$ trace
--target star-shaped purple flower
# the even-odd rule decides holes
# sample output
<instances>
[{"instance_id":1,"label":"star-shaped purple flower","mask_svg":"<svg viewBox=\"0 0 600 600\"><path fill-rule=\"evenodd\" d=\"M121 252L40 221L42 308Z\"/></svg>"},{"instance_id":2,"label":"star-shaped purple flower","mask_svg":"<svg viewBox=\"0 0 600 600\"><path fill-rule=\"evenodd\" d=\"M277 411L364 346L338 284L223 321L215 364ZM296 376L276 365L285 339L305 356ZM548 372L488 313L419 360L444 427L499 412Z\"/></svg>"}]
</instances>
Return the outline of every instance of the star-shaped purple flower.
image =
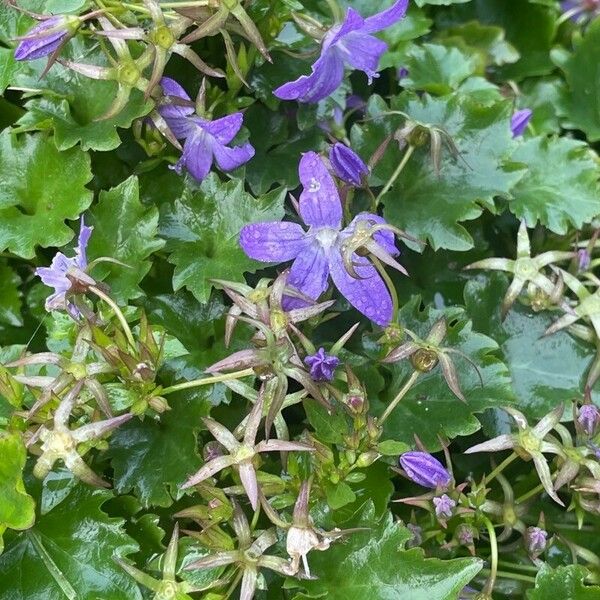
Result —
<instances>
[{"instance_id":1,"label":"star-shaped purple flower","mask_svg":"<svg viewBox=\"0 0 600 600\"><path fill-rule=\"evenodd\" d=\"M86 250L93 228L85 225L83 215L82 217L79 237L74 257L68 257L60 252L56 254L50 266L37 268L35 272L41 279L43 283L49 287L54 288L54 293L49 296L46 300L45 305L46 310L49 311L66 308L66 293L70 290L72 283L66 274L73 268L84 271L88 265L87 260Z\"/></svg>"},{"instance_id":2,"label":"star-shaped purple flower","mask_svg":"<svg viewBox=\"0 0 600 600\"><path fill-rule=\"evenodd\" d=\"M165 96L182 100L182 104L166 104L159 107L158 111L177 139L185 140L182 157L174 168L179 174L185 168L199 183L208 175L214 160L222 171L232 171L249 161L255 154L254 148L248 143L233 147L229 146L243 125L243 114L239 112L211 121L196 115L190 98L182 87L174 80L165 77L160 81Z\"/></svg>"},{"instance_id":3,"label":"star-shaped purple flower","mask_svg":"<svg viewBox=\"0 0 600 600\"><path fill-rule=\"evenodd\" d=\"M352 252L351 261L356 275L351 275L344 260L344 242L350 239L358 225L365 222L380 224L386 223L381 216L362 212L344 229L342 229L342 206L337 188L321 157L313 151L302 156L299 167L300 180L304 188L299 201L299 214L309 228L307 232L298 224L290 222L268 222L256 223L245 226L240 233L240 243L247 255L256 260L275 263L294 260L287 283L315 301L327 289L329 274L338 289L356 309L381 326L389 325L393 311L392 299L384 281L370 261L365 257ZM384 251L393 256L399 254L395 246L393 233L388 230L380 230L373 233L373 238ZM301 300L287 297L285 299L287 310L304 305Z\"/></svg>"},{"instance_id":4,"label":"star-shaped purple flower","mask_svg":"<svg viewBox=\"0 0 600 600\"><path fill-rule=\"evenodd\" d=\"M372 35L394 24L405 16L409 0L398 0L389 8L366 19L350 7L343 22L334 26L328 31L323 40L319 59L312 66L312 73L285 84L274 90L274 95L281 99L310 103L318 102L333 93L340 85L343 79L345 65L366 73L370 81L378 76L377 71L380 58L387 48L387 44Z\"/></svg>"},{"instance_id":5,"label":"star-shaped purple flower","mask_svg":"<svg viewBox=\"0 0 600 600\"><path fill-rule=\"evenodd\" d=\"M336 356L327 354L322 346L315 354L307 356L304 360L305 364L310 367L310 374L313 380L318 381L330 381L333 379L335 370L340 364L340 359Z\"/></svg>"},{"instance_id":6,"label":"star-shaped purple flower","mask_svg":"<svg viewBox=\"0 0 600 600\"><path fill-rule=\"evenodd\" d=\"M456 502L446 494L441 495L443 496L433 498L433 502L435 509L436 516L439 518L452 518L452 512L456 505Z\"/></svg>"}]
</instances>

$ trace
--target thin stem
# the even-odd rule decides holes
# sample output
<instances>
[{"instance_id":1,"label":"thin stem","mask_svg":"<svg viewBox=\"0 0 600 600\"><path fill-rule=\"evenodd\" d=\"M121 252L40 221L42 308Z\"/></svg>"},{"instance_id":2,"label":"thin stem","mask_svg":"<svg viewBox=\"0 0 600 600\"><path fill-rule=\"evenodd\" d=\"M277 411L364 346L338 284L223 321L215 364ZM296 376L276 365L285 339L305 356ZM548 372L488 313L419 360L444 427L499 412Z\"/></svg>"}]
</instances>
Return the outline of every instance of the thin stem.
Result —
<instances>
[{"instance_id":1,"label":"thin stem","mask_svg":"<svg viewBox=\"0 0 600 600\"><path fill-rule=\"evenodd\" d=\"M224 599L224 600L228 600L233 593L237 587L243 575L243 571L239 570L232 584L225 594Z\"/></svg>"},{"instance_id":2,"label":"thin stem","mask_svg":"<svg viewBox=\"0 0 600 600\"><path fill-rule=\"evenodd\" d=\"M498 570L498 549L496 533L493 525L489 518L484 516L483 519L485 525L490 539L491 553L491 567L488 579L484 588L484 592L491 596L495 583Z\"/></svg>"},{"instance_id":3,"label":"thin stem","mask_svg":"<svg viewBox=\"0 0 600 600\"><path fill-rule=\"evenodd\" d=\"M517 453L513 452L503 461L495 468L493 470L489 475L485 477L485 483L488 484L517 458Z\"/></svg>"},{"instance_id":4,"label":"thin stem","mask_svg":"<svg viewBox=\"0 0 600 600\"><path fill-rule=\"evenodd\" d=\"M392 320L395 321L396 320L399 308L398 296L394 285L390 277L384 267L379 260L374 256L370 256L371 260L384 281L389 292L392 300Z\"/></svg>"},{"instance_id":5,"label":"thin stem","mask_svg":"<svg viewBox=\"0 0 600 600\"><path fill-rule=\"evenodd\" d=\"M544 486L541 483L531 490L519 497L515 500L515 504L517 505L522 503L529 499L530 497L534 496L540 492L544 490Z\"/></svg>"},{"instance_id":6,"label":"thin stem","mask_svg":"<svg viewBox=\"0 0 600 600\"><path fill-rule=\"evenodd\" d=\"M579 7L575 7L563 13L557 20L555 24L556 28L560 27L564 23L574 17L584 12L585 12L585 8Z\"/></svg>"},{"instance_id":7,"label":"thin stem","mask_svg":"<svg viewBox=\"0 0 600 600\"><path fill-rule=\"evenodd\" d=\"M525 575L517 573L513 573L504 571L497 571L495 575L499 578L508 579L530 583L535 583L535 578ZM482 569L481 574L491 574L491 571L487 569Z\"/></svg>"},{"instance_id":8,"label":"thin stem","mask_svg":"<svg viewBox=\"0 0 600 600\"><path fill-rule=\"evenodd\" d=\"M513 563L512 562L499 560L497 565L507 567L513 569L528 571L536 574L539 570L539 568L532 565Z\"/></svg>"},{"instance_id":9,"label":"thin stem","mask_svg":"<svg viewBox=\"0 0 600 600\"><path fill-rule=\"evenodd\" d=\"M407 149L401 161L396 169L384 187L378 195L376 200L378 205L381 199L391 188L397 179L408 162L414 151L416 147L410 145Z\"/></svg>"},{"instance_id":10,"label":"thin stem","mask_svg":"<svg viewBox=\"0 0 600 600\"><path fill-rule=\"evenodd\" d=\"M344 15L341 7L336 0L326 0L327 3L331 11L333 17L336 22L339 22L343 21Z\"/></svg>"},{"instance_id":11,"label":"thin stem","mask_svg":"<svg viewBox=\"0 0 600 600\"><path fill-rule=\"evenodd\" d=\"M231 380L253 375L255 371L251 368L231 373L217 375L201 379L186 382L168 387L161 391L162 396L179 391Z\"/></svg>"},{"instance_id":12,"label":"thin stem","mask_svg":"<svg viewBox=\"0 0 600 600\"><path fill-rule=\"evenodd\" d=\"M135 349L136 345L134 338L128 323L118 305L106 294L94 286L90 286L88 289L95 294L107 304L110 306L117 317L123 329L129 343L132 349Z\"/></svg>"},{"instance_id":13,"label":"thin stem","mask_svg":"<svg viewBox=\"0 0 600 600\"><path fill-rule=\"evenodd\" d=\"M420 374L420 372L415 370L396 396L393 400L388 406L381 417L378 421L378 425L382 425L394 409L403 398L413 385L416 381Z\"/></svg>"}]
</instances>

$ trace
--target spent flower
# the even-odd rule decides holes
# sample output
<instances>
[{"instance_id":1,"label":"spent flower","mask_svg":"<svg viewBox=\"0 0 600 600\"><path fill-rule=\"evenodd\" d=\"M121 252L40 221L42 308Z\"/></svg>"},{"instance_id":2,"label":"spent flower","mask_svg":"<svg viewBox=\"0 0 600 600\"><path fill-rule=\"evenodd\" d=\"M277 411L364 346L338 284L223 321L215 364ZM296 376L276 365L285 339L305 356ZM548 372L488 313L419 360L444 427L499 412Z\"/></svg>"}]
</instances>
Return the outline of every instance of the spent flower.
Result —
<instances>
[{"instance_id":1,"label":"spent flower","mask_svg":"<svg viewBox=\"0 0 600 600\"><path fill-rule=\"evenodd\" d=\"M352 8L348 8L344 21L333 26L323 37L320 57L312 66L312 73L281 86L274 91L276 97L286 100L295 100L306 103L314 103L326 98L336 90L342 82L346 65L366 73L370 83L377 75L378 61L387 48L387 44L372 35L396 23L405 16L409 0L397 0L390 8L365 19Z\"/></svg>"},{"instance_id":2,"label":"spent flower","mask_svg":"<svg viewBox=\"0 0 600 600\"><path fill-rule=\"evenodd\" d=\"M305 357L304 361L309 368L311 377L316 381L330 381L334 378L335 369L340 365L340 359L336 356L325 353L325 349L321 347L316 353Z\"/></svg>"}]
</instances>

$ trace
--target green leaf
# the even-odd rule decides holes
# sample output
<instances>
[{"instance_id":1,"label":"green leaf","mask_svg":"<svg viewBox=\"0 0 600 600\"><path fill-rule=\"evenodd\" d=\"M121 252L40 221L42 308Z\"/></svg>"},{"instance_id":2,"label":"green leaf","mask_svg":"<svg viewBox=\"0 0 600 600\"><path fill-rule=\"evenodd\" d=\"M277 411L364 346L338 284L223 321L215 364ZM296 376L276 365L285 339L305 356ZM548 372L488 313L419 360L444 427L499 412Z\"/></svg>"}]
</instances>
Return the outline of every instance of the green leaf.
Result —
<instances>
[{"instance_id":1,"label":"green leaf","mask_svg":"<svg viewBox=\"0 0 600 600\"><path fill-rule=\"evenodd\" d=\"M483 207L495 212L494 196L509 196L512 187L522 175L508 160L514 148L510 127L511 104L503 101L484 106L469 98L457 95L444 99L425 96L421 99L403 94L393 102L392 108L406 112L411 119L439 127L449 134L458 151L458 156L444 145L442 151L439 175L432 164L428 146L418 149L408 162L397 182L383 199L385 206L384 215L389 222L430 243L434 249L467 250L473 246L472 238L460 222L475 219L481 215ZM371 156L385 138L404 124L404 118L381 115L387 108L378 97L373 97L369 104L368 115L373 120L352 129L353 146L361 156ZM375 169L372 184L382 184L390 178L400 162L402 154L394 144L389 144L384 157Z\"/></svg>"},{"instance_id":2,"label":"green leaf","mask_svg":"<svg viewBox=\"0 0 600 600\"><path fill-rule=\"evenodd\" d=\"M136 177L131 177L118 186L108 191L101 192L98 202L91 212L90 224L94 226L94 231L90 240L89 253L90 259L101 257L110 257L125 263L129 268L103 262L94 269L94 276L106 281L110 286L113 298L121 302L141 296L142 292L138 285L150 269L152 264L148 259L152 253L163 247L165 242L157 237L158 229L158 209L154 207L146 207L139 201L139 185Z\"/></svg>"},{"instance_id":3,"label":"green leaf","mask_svg":"<svg viewBox=\"0 0 600 600\"><path fill-rule=\"evenodd\" d=\"M114 561L114 557L123 558L137 550L137 546L129 536L124 533L122 520L110 518L101 510L102 504L113 497L113 493L77 484L66 498L45 515L39 517L35 527L15 537L0 558L0 596L4 600L29 600L42 597L46 600L96 600L101 597L113 600L141 600L142 596L137 586Z\"/></svg>"},{"instance_id":4,"label":"green leaf","mask_svg":"<svg viewBox=\"0 0 600 600\"><path fill-rule=\"evenodd\" d=\"M437 95L447 94L457 89L464 80L475 73L477 66L476 58L461 52L458 48L426 43L421 46L415 46L409 53L405 63L410 75L402 79L402 87L413 90L422 90Z\"/></svg>"},{"instance_id":5,"label":"green leaf","mask_svg":"<svg viewBox=\"0 0 600 600\"><path fill-rule=\"evenodd\" d=\"M23 326L24 322L21 313L21 295L19 288L21 281L18 275L6 264L0 262L0 281L2 284L0 287L0 323L4 323L16 327Z\"/></svg>"},{"instance_id":6,"label":"green leaf","mask_svg":"<svg viewBox=\"0 0 600 600\"><path fill-rule=\"evenodd\" d=\"M526 140L513 155L513 160L527 165L527 172L512 190L513 197L509 203L510 210L520 219L524 219L529 227L534 227L538 221L543 225L559 234L566 234L570 225L580 228L600 214L600 187L598 183L599 173L597 159L586 143L566 138L547 138L539 137Z\"/></svg>"},{"instance_id":7,"label":"green leaf","mask_svg":"<svg viewBox=\"0 0 600 600\"><path fill-rule=\"evenodd\" d=\"M521 93L518 99L520 108L528 108L532 110L531 126L538 135L560 132L562 119L558 116L564 113L564 100L566 85L563 79L556 77L534 78L525 81L520 89Z\"/></svg>"},{"instance_id":8,"label":"green leaf","mask_svg":"<svg viewBox=\"0 0 600 600\"><path fill-rule=\"evenodd\" d=\"M65 219L76 219L92 202L92 193L84 187L92 178L89 156L77 148L62 152L58 151L51 137L43 134L16 136L6 129L0 136L0 251L8 250L21 257L30 259L34 257L36 247L63 246L73 238L73 232L65 223Z\"/></svg>"},{"instance_id":9,"label":"green leaf","mask_svg":"<svg viewBox=\"0 0 600 600\"><path fill-rule=\"evenodd\" d=\"M400 598L409 600L455 600L461 589L481 570L482 562L477 559L460 559L445 561L437 559L425 559L420 549L405 551L401 549L411 535L405 527L394 521L392 514L388 513L375 528L371 520L361 523L372 529L365 532L354 533L343 543L336 542L325 552L311 552L308 557L311 573L316 576L316 580L300 582L306 593L295 596L294 600L325 597L329 600L362 600L366 598L381 600L396 600Z\"/></svg>"},{"instance_id":10,"label":"green leaf","mask_svg":"<svg viewBox=\"0 0 600 600\"><path fill-rule=\"evenodd\" d=\"M600 587L596 586L585 586L584 581L588 574L586 567L576 565L563 566L553 569L544 564L536 576L536 582L535 589L527 591L527 600L547 600L550 598L560 598L560 600L600 600Z\"/></svg>"},{"instance_id":11,"label":"green leaf","mask_svg":"<svg viewBox=\"0 0 600 600\"><path fill-rule=\"evenodd\" d=\"M244 281L243 272L255 272L261 265L247 257L238 244L239 232L244 225L258 221L280 220L283 216L283 205L286 190L276 190L256 199L244 191L242 181L221 182L214 173L204 181L197 192L186 191L182 197L173 203L161 206L160 234L167 240L166 250L170 253L168 261L175 265L173 284L175 292L186 286L201 303L208 300L212 286L211 279L221 279L233 281Z\"/></svg>"},{"instance_id":12,"label":"green leaf","mask_svg":"<svg viewBox=\"0 0 600 600\"><path fill-rule=\"evenodd\" d=\"M20 433L0 432L0 554L3 548L2 533L7 527L16 530L24 530L32 527L35 521L35 503L33 499L25 490L22 477L22 473L25 466L27 452Z\"/></svg>"},{"instance_id":13,"label":"green leaf","mask_svg":"<svg viewBox=\"0 0 600 600\"><path fill-rule=\"evenodd\" d=\"M496 356L499 347L493 339L475 331L464 310L458 307L439 310L430 307L420 310L420 297L415 297L400 310L398 321L405 327L424 339L435 322L444 316L448 325L448 333L441 345L461 351L476 365L483 380L483 387L475 368L462 356L455 354L450 355L455 366L460 387L467 401L466 405L452 393L445 381L439 365L429 372L420 375L416 382L387 419L384 429L384 438L414 444L414 434L418 435L428 449L439 448L438 434L444 434L451 439L457 436L472 434L481 427L474 414L487 408L509 405L514 402L508 369ZM413 371L410 361L404 360L391 366L393 379L380 396L372 402L373 411L380 415L396 395Z\"/></svg>"},{"instance_id":14,"label":"green leaf","mask_svg":"<svg viewBox=\"0 0 600 600\"><path fill-rule=\"evenodd\" d=\"M325 488L325 491L327 502L331 509L337 510L355 501L357 497L348 484L341 482L335 483L328 483Z\"/></svg>"},{"instance_id":15,"label":"green leaf","mask_svg":"<svg viewBox=\"0 0 600 600\"><path fill-rule=\"evenodd\" d=\"M406 443L400 442L393 440L386 440L378 443L377 448L378 452L385 456L398 456L409 450L411 448Z\"/></svg>"},{"instance_id":16,"label":"green leaf","mask_svg":"<svg viewBox=\"0 0 600 600\"><path fill-rule=\"evenodd\" d=\"M419 6L431 5L444 6L455 4L462 4L472 1L470 0L416 0L416 4Z\"/></svg>"},{"instance_id":17,"label":"green leaf","mask_svg":"<svg viewBox=\"0 0 600 600\"><path fill-rule=\"evenodd\" d=\"M333 444L341 444L345 436L349 434L350 430L349 425L344 412L336 407L330 412L320 404L311 400L304 402L304 406L307 417L317 436L320 441Z\"/></svg>"},{"instance_id":18,"label":"green leaf","mask_svg":"<svg viewBox=\"0 0 600 600\"><path fill-rule=\"evenodd\" d=\"M196 434L202 427L201 417L208 415L212 399L217 395L223 397L223 387L208 386L186 393L179 393L167 396L171 410L160 415L160 419L133 420L118 429L112 436L108 452L114 471L115 489L120 493L127 493L133 490L143 506L170 506L177 495L179 486L200 467L201 461L196 451ZM190 368L183 357L172 362L176 370L178 381L199 377L203 374L196 368Z\"/></svg>"},{"instance_id":19,"label":"green leaf","mask_svg":"<svg viewBox=\"0 0 600 600\"><path fill-rule=\"evenodd\" d=\"M568 121L567 126L583 130L590 141L600 141L600 112L598 108L600 104L600 20L594 20L587 29L585 35L566 62L562 66L568 86L568 91L566 95L566 114Z\"/></svg>"},{"instance_id":20,"label":"green leaf","mask_svg":"<svg viewBox=\"0 0 600 600\"><path fill-rule=\"evenodd\" d=\"M489 275L481 274L469 281L465 288L465 299L467 310L477 329L493 337L499 343L503 359L509 370L516 401L515 407L531 418L540 418L566 399L581 397L587 371L595 355L594 348L562 331L547 337L542 335L555 318L551 314L534 312L529 308L516 303L502 323L500 317L500 304L508 286L508 279L504 274L494 273ZM595 399L600 400L600 396L595 393Z\"/></svg>"}]
</instances>

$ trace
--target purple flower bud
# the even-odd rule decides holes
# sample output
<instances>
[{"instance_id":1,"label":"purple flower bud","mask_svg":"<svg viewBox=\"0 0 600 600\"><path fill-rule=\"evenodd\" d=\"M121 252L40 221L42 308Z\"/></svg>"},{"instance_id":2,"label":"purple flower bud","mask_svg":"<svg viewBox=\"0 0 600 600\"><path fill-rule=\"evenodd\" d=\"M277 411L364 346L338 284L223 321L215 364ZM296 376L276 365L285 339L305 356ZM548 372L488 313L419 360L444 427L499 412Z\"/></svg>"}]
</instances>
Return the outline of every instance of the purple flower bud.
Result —
<instances>
[{"instance_id":1,"label":"purple flower bud","mask_svg":"<svg viewBox=\"0 0 600 600\"><path fill-rule=\"evenodd\" d=\"M548 533L543 528L532 526L527 528L525 535L525 543L528 553L532 556L536 557L546 550Z\"/></svg>"},{"instance_id":2,"label":"purple flower bud","mask_svg":"<svg viewBox=\"0 0 600 600\"><path fill-rule=\"evenodd\" d=\"M310 367L310 374L313 380L318 381L331 381L333 378L335 369L339 366L340 362L339 358L332 355L328 355L322 347L314 354L308 356L303 360Z\"/></svg>"},{"instance_id":3,"label":"purple flower bud","mask_svg":"<svg viewBox=\"0 0 600 600\"><path fill-rule=\"evenodd\" d=\"M449 473L438 460L426 452L410 451L402 455L399 460L400 465L410 479L416 483L425 487L432 488L445 488L451 483L451 477Z\"/></svg>"},{"instance_id":4,"label":"purple flower bud","mask_svg":"<svg viewBox=\"0 0 600 600\"><path fill-rule=\"evenodd\" d=\"M577 421L588 435L593 436L600 422L600 411L594 404L584 404L578 411Z\"/></svg>"},{"instance_id":5,"label":"purple flower bud","mask_svg":"<svg viewBox=\"0 0 600 600\"><path fill-rule=\"evenodd\" d=\"M521 136L524 132L532 117L533 112L529 109L523 109L515 112L512 117L511 122L511 128L513 137L517 137Z\"/></svg>"},{"instance_id":6,"label":"purple flower bud","mask_svg":"<svg viewBox=\"0 0 600 600\"><path fill-rule=\"evenodd\" d=\"M408 76L409 74L409 70L405 67L399 67L397 70L397 77L399 80L404 78Z\"/></svg>"},{"instance_id":7,"label":"purple flower bud","mask_svg":"<svg viewBox=\"0 0 600 600\"><path fill-rule=\"evenodd\" d=\"M591 259L589 252L585 249L579 249L577 253L578 263L578 269L580 272L587 271L590 265Z\"/></svg>"},{"instance_id":8,"label":"purple flower bud","mask_svg":"<svg viewBox=\"0 0 600 600\"><path fill-rule=\"evenodd\" d=\"M350 148L343 144L338 142L332 146L329 157L331 164L336 175L342 180L355 186L361 186L363 177L369 173L369 169L362 159Z\"/></svg>"},{"instance_id":9,"label":"purple flower bud","mask_svg":"<svg viewBox=\"0 0 600 600\"><path fill-rule=\"evenodd\" d=\"M31 29L22 39L15 51L14 58L19 61L35 59L50 55L59 47L68 36L72 35L74 29L79 25L80 21L78 17L68 17L60 15L61 16L54 16L41 22Z\"/></svg>"},{"instance_id":10,"label":"purple flower bud","mask_svg":"<svg viewBox=\"0 0 600 600\"><path fill-rule=\"evenodd\" d=\"M433 503L435 507L435 513L438 518L452 518L452 511L456 505L456 502L446 494L444 494L440 497L433 497Z\"/></svg>"}]
</instances>

